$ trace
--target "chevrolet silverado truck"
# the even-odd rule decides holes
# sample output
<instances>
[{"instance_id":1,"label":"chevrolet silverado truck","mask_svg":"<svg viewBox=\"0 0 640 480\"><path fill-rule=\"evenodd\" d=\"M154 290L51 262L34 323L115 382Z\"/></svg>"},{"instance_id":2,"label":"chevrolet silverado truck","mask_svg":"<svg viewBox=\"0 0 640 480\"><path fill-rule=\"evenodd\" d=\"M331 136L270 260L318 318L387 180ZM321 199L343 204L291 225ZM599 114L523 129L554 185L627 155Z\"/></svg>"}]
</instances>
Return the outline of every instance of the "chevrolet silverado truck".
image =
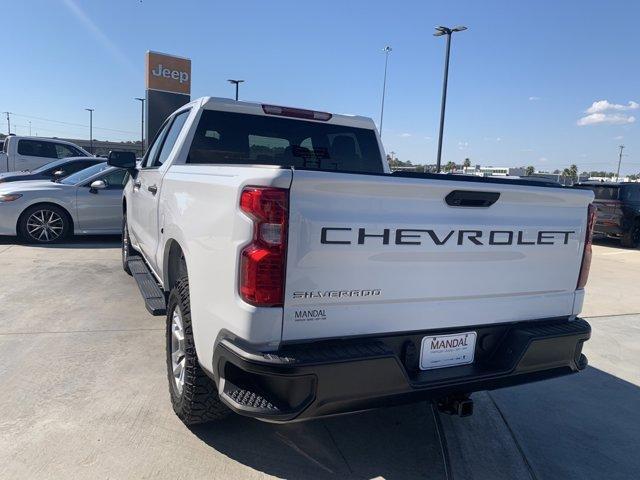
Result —
<instances>
[{"instance_id":1,"label":"chevrolet silverado truck","mask_svg":"<svg viewBox=\"0 0 640 480\"><path fill-rule=\"evenodd\" d=\"M218 419L231 411L266 421L291 422L422 400L436 401L442 411L464 415L472 413L471 392L536 381L583 370L588 362L581 349L590 336L590 325L580 317L591 257L592 192L527 181L434 174L391 173L373 120L362 117L205 97L183 106L166 120L137 168L133 154L110 156L109 164L130 170L131 177L123 193L122 268L134 277L150 313L166 317L166 360L171 401L176 414L186 425Z\"/></svg>"}]
</instances>

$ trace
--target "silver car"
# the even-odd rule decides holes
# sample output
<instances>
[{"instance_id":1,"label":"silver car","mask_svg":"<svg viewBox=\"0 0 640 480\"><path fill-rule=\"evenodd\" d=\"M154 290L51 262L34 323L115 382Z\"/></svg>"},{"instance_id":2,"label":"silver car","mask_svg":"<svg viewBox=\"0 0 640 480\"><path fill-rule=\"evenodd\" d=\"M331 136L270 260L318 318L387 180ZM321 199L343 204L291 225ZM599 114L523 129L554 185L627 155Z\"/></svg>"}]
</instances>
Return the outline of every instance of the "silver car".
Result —
<instances>
[{"instance_id":1,"label":"silver car","mask_svg":"<svg viewBox=\"0 0 640 480\"><path fill-rule=\"evenodd\" d=\"M121 232L122 225L122 192L128 177L127 171L100 163L73 174L57 182L45 180L12 182L0 185L0 235L17 235L27 242L34 243L51 243L59 241L70 235L117 234Z\"/></svg>"}]
</instances>

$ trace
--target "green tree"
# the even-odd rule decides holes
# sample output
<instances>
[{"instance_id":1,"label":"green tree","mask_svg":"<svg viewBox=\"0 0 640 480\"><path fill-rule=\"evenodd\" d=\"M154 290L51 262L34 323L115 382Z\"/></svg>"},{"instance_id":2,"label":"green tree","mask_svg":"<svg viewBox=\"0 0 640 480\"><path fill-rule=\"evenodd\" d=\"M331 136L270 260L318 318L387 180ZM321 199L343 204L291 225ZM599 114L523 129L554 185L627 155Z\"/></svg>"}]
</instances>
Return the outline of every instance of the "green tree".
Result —
<instances>
[{"instance_id":1,"label":"green tree","mask_svg":"<svg viewBox=\"0 0 640 480\"><path fill-rule=\"evenodd\" d=\"M525 174L526 176L530 176L534 174L535 172L535 168L532 166L527 166L525 170Z\"/></svg>"},{"instance_id":2,"label":"green tree","mask_svg":"<svg viewBox=\"0 0 640 480\"><path fill-rule=\"evenodd\" d=\"M469 158L465 158L463 165L465 167L471 167L471 162Z\"/></svg>"},{"instance_id":3,"label":"green tree","mask_svg":"<svg viewBox=\"0 0 640 480\"><path fill-rule=\"evenodd\" d=\"M454 162L450 161L445 165L444 170L447 172L451 172L456 169L456 165Z\"/></svg>"}]
</instances>

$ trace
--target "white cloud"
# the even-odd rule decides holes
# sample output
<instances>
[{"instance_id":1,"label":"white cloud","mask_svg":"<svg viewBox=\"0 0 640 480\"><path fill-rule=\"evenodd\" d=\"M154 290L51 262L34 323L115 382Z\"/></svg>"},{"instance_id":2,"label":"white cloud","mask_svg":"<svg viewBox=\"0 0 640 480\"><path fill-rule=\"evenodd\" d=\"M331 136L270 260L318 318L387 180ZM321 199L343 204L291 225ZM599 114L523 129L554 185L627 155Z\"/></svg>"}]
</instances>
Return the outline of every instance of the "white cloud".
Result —
<instances>
[{"instance_id":1,"label":"white cloud","mask_svg":"<svg viewBox=\"0 0 640 480\"><path fill-rule=\"evenodd\" d=\"M577 126L582 126L602 124L608 124L615 125L630 124L635 122L635 117L623 114L615 113L593 113L580 118L577 122Z\"/></svg>"},{"instance_id":2,"label":"white cloud","mask_svg":"<svg viewBox=\"0 0 640 480\"><path fill-rule=\"evenodd\" d=\"M540 97L536 96L531 96L527 99L529 99L529 101L537 101L541 99Z\"/></svg>"},{"instance_id":3,"label":"white cloud","mask_svg":"<svg viewBox=\"0 0 640 480\"><path fill-rule=\"evenodd\" d=\"M400 137L406 138L411 137L411 134L409 133L403 133L399 135L401 136Z\"/></svg>"},{"instance_id":4,"label":"white cloud","mask_svg":"<svg viewBox=\"0 0 640 480\"><path fill-rule=\"evenodd\" d=\"M428 141L432 140L432 137L428 136L425 136L424 139Z\"/></svg>"},{"instance_id":5,"label":"white cloud","mask_svg":"<svg viewBox=\"0 0 640 480\"><path fill-rule=\"evenodd\" d=\"M469 143L466 141L459 141L458 144L458 149L460 150L464 150L468 148L469 147Z\"/></svg>"},{"instance_id":6,"label":"white cloud","mask_svg":"<svg viewBox=\"0 0 640 480\"><path fill-rule=\"evenodd\" d=\"M588 114L599 113L609 111L621 111L636 110L640 108L640 104L633 101L629 101L627 105L617 104L613 104L606 100L594 101L591 106L584 112Z\"/></svg>"},{"instance_id":7,"label":"white cloud","mask_svg":"<svg viewBox=\"0 0 640 480\"><path fill-rule=\"evenodd\" d=\"M538 160L538 162L545 163L549 160L545 157L540 157Z\"/></svg>"},{"instance_id":8,"label":"white cloud","mask_svg":"<svg viewBox=\"0 0 640 480\"><path fill-rule=\"evenodd\" d=\"M622 140L624 138L623 135L619 135L612 138L615 140Z\"/></svg>"}]
</instances>

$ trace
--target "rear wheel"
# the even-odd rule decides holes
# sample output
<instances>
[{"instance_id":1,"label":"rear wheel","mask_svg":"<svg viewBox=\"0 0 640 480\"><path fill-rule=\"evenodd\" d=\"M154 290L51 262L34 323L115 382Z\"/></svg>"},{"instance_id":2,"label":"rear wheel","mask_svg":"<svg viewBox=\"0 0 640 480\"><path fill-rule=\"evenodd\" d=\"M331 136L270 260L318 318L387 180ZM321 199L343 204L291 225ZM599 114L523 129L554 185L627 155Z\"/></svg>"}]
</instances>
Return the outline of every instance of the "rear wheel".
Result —
<instances>
[{"instance_id":1,"label":"rear wheel","mask_svg":"<svg viewBox=\"0 0 640 480\"><path fill-rule=\"evenodd\" d=\"M166 329L166 357L168 380L172 405L176 414L186 425L190 425L217 420L225 417L231 411L220 401L215 383L204 372L198 362L194 342L191 322L188 279L183 275L171 291L167 310Z\"/></svg>"},{"instance_id":2,"label":"rear wheel","mask_svg":"<svg viewBox=\"0 0 640 480\"><path fill-rule=\"evenodd\" d=\"M36 205L27 209L21 216L18 225L18 231L20 238L29 243L40 244L48 244L58 242L66 238L70 234L71 228L71 222L66 211L60 207L50 204L45 204L41 205Z\"/></svg>"},{"instance_id":3,"label":"rear wheel","mask_svg":"<svg viewBox=\"0 0 640 480\"><path fill-rule=\"evenodd\" d=\"M123 217L122 228L122 245L121 247L122 265L123 270L129 275L132 275L131 271L128 265L128 260L131 254L131 245L128 230L127 218L125 213Z\"/></svg>"},{"instance_id":4,"label":"rear wheel","mask_svg":"<svg viewBox=\"0 0 640 480\"><path fill-rule=\"evenodd\" d=\"M640 220L636 220L632 228L621 237L621 245L628 248L637 248L640 244Z\"/></svg>"}]
</instances>

